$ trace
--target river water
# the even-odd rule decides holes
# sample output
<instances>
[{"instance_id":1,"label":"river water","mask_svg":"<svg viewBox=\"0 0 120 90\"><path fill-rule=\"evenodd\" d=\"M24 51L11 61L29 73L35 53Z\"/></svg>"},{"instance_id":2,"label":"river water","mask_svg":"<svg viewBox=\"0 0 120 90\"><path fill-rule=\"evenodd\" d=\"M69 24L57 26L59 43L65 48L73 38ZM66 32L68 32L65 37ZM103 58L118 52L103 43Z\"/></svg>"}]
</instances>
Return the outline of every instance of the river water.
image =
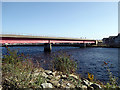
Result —
<instances>
[{"instance_id":1,"label":"river water","mask_svg":"<svg viewBox=\"0 0 120 90\"><path fill-rule=\"evenodd\" d=\"M87 77L87 74L88 72L93 74L95 79L99 79L101 81L107 82L109 80L109 76L107 71L105 67L106 66L102 66L104 63L104 61L108 63L108 67L110 64L110 67L109 67L114 76L118 77L119 75L120 77L120 65L119 58L118 58L120 54L118 53L120 50L120 48L103 48L99 47L95 48L94 47L90 48L91 47L87 48L71 47L58 47L53 46L52 48L52 52L50 53L46 53L44 52L44 48L41 46L26 46L22 47L22 46L20 47L10 47L10 49L17 49L19 48L19 52L17 53L23 53L33 60L33 62L36 62L36 60L40 62L42 67L46 69L48 69L48 65L47 66L46 62L49 63L49 62L51 59L54 53L55 54L59 52L63 52L66 53L71 56L70 57L76 61L77 61L78 65L78 68L77 73L80 73L83 77ZM3 55L6 54L6 48L4 47L2 47L2 53Z\"/></svg>"}]
</instances>

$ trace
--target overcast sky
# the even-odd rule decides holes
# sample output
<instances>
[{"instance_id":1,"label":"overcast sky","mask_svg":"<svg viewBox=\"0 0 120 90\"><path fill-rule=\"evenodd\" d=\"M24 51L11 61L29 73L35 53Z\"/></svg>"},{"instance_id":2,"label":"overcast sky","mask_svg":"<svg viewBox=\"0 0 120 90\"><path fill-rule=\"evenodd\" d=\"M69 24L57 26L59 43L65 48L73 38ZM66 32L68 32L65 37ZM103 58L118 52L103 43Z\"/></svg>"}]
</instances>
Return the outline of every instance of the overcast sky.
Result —
<instances>
[{"instance_id":1,"label":"overcast sky","mask_svg":"<svg viewBox=\"0 0 120 90\"><path fill-rule=\"evenodd\" d=\"M2 28L2 32L5 34L19 34L34 35L45 36L64 37L68 37L79 38L81 37L91 39L102 39L102 38L111 36L119 34L118 33L118 3L116 2L22 2L5 2L3 3L2 4L2 23L3 27Z\"/></svg>"}]
</instances>

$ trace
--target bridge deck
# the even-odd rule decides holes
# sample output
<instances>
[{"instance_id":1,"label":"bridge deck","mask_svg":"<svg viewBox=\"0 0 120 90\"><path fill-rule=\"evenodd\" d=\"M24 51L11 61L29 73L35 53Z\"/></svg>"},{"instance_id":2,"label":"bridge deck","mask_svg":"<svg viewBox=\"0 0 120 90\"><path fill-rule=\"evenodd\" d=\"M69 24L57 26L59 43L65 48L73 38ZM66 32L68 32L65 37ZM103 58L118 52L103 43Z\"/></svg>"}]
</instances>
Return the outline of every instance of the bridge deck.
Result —
<instances>
[{"instance_id":1,"label":"bridge deck","mask_svg":"<svg viewBox=\"0 0 120 90\"><path fill-rule=\"evenodd\" d=\"M35 36L21 35L14 35L4 34L6 35L1 35L1 38L0 43L95 43L96 41L97 40L86 39L72 38L57 37L49 37Z\"/></svg>"}]
</instances>

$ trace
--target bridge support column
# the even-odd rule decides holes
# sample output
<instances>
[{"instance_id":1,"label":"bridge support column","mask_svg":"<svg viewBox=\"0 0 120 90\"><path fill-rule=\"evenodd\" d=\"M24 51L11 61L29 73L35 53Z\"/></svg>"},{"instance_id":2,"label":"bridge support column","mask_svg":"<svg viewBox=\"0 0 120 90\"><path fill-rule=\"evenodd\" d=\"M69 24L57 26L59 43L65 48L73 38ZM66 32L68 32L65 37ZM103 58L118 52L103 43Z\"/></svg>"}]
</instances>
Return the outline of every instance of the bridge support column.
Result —
<instances>
[{"instance_id":1,"label":"bridge support column","mask_svg":"<svg viewBox=\"0 0 120 90\"><path fill-rule=\"evenodd\" d=\"M44 51L47 52L45 51L50 52L52 50L52 46L51 43L45 43L44 46Z\"/></svg>"},{"instance_id":2,"label":"bridge support column","mask_svg":"<svg viewBox=\"0 0 120 90\"><path fill-rule=\"evenodd\" d=\"M86 43L80 43L80 48L85 48L86 47Z\"/></svg>"}]
</instances>

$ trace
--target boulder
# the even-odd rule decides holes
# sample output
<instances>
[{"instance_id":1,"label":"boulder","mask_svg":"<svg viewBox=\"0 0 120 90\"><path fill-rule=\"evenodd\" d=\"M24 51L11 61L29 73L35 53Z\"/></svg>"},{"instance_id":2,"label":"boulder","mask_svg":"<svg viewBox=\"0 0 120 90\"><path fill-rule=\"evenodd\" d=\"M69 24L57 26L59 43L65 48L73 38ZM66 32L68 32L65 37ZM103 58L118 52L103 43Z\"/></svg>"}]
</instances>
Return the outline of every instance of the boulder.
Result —
<instances>
[{"instance_id":1,"label":"boulder","mask_svg":"<svg viewBox=\"0 0 120 90\"><path fill-rule=\"evenodd\" d=\"M50 80L50 84L51 83L54 85L52 86L59 87L60 87L60 85L59 81L54 80Z\"/></svg>"},{"instance_id":2,"label":"boulder","mask_svg":"<svg viewBox=\"0 0 120 90\"><path fill-rule=\"evenodd\" d=\"M67 86L70 86L70 83L67 83Z\"/></svg>"},{"instance_id":3,"label":"boulder","mask_svg":"<svg viewBox=\"0 0 120 90\"><path fill-rule=\"evenodd\" d=\"M40 85L42 86L40 87L45 88L53 88L53 85L50 83L44 83Z\"/></svg>"},{"instance_id":4,"label":"boulder","mask_svg":"<svg viewBox=\"0 0 120 90\"><path fill-rule=\"evenodd\" d=\"M51 75L56 76L57 71L55 71L51 73L53 74Z\"/></svg>"},{"instance_id":5,"label":"boulder","mask_svg":"<svg viewBox=\"0 0 120 90\"><path fill-rule=\"evenodd\" d=\"M2 90L2 85L0 85L0 90Z\"/></svg>"},{"instance_id":6,"label":"boulder","mask_svg":"<svg viewBox=\"0 0 120 90\"><path fill-rule=\"evenodd\" d=\"M74 74L70 74L69 76L74 78L77 79L79 78L75 75Z\"/></svg>"},{"instance_id":7,"label":"boulder","mask_svg":"<svg viewBox=\"0 0 120 90\"><path fill-rule=\"evenodd\" d=\"M65 75L61 75L61 79L67 79L67 76Z\"/></svg>"},{"instance_id":8,"label":"boulder","mask_svg":"<svg viewBox=\"0 0 120 90\"><path fill-rule=\"evenodd\" d=\"M33 75L34 77L39 75L41 73L37 72L35 73L33 73Z\"/></svg>"},{"instance_id":9,"label":"boulder","mask_svg":"<svg viewBox=\"0 0 120 90\"><path fill-rule=\"evenodd\" d=\"M84 79L82 83L87 86L90 86L92 84L94 84L86 79L85 80Z\"/></svg>"},{"instance_id":10,"label":"boulder","mask_svg":"<svg viewBox=\"0 0 120 90\"><path fill-rule=\"evenodd\" d=\"M56 73L60 74L58 75L63 75L63 72L60 71Z\"/></svg>"},{"instance_id":11,"label":"boulder","mask_svg":"<svg viewBox=\"0 0 120 90\"><path fill-rule=\"evenodd\" d=\"M47 78L51 80L53 77L52 75L48 75L48 77Z\"/></svg>"},{"instance_id":12,"label":"boulder","mask_svg":"<svg viewBox=\"0 0 120 90\"><path fill-rule=\"evenodd\" d=\"M83 90L87 90L87 86L85 85L81 85L81 89Z\"/></svg>"},{"instance_id":13,"label":"boulder","mask_svg":"<svg viewBox=\"0 0 120 90\"><path fill-rule=\"evenodd\" d=\"M59 83L62 84L63 82L63 80L61 79L59 79Z\"/></svg>"},{"instance_id":14,"label":"boulder","mask_svg":"<svg viewBox=\"0 0 120 90\"><path fill-rule=\"evenodd\" d=\"M48 70L45 70L45 73L49 75L52 75L52 71Z\"/></svg>"},{"instance_id":15,"label":"boulder","mask_svg":"<svg viewBox=\"0 0 120 90\"><path fill-rule=\"evenodd\" d=\"M100 85L96 84L91 84L90 86L94 88L95 89L101 89L102 87Z\"/></svg>"},{"instance_id":16,"label":"boulder","mask_svg":"<svg viewBox=\"0 0 120 90\"><path fill-rule=\"evenodd\" d=\"M75 88L76 87L72 84L68 83L66 85L71 88Z\"/></svg>"},{"instance_id":17,"label":"boulder","mask_svg":"<svg viewBox=\"0 0 120 90\"><path fill-rule=\"evenodd\" d=\"M97 90L95 89L94 88L90 86L86 88L89 90Z\"/></svg>"},{"instance_id":18,"label":"boulder","mask_svg":"<svg viewBox=\"0 0 120 90\"><path fill-rule=\"evenodd\" d=\"M49 76L44 72L42 72L41 75L42 76L46 78Z\"/></svg>"},{"instance_id":19,"label":"boulder","mask_svg":"<svg viewBox=\"0 0 120 90\"><path fill-rule=\"evenodd\" d=\"M40 72L44 71L42 70L44 69L41 68L37 69L34 71L35 73Z\"/></svg>"},{"instance_id":20,"label":"boulder","mask_svg":"<svg viewBox=\"0 0 120 90\"><path fill-rule=\"evenodd\" d=\"M62 77L59 75L58 75L54 77L56 78L54 79L58 80Z\"/></svg>"},{"instance_id":21,"label":"boulder","mask_svg":"<svg viewBox=\"0 0 120 90\"><path fill-rule=\"evenodd\" d=\"M70 88L64 83L62 83L61 86L61 88Z\"/></svg>"}]
</instances>

